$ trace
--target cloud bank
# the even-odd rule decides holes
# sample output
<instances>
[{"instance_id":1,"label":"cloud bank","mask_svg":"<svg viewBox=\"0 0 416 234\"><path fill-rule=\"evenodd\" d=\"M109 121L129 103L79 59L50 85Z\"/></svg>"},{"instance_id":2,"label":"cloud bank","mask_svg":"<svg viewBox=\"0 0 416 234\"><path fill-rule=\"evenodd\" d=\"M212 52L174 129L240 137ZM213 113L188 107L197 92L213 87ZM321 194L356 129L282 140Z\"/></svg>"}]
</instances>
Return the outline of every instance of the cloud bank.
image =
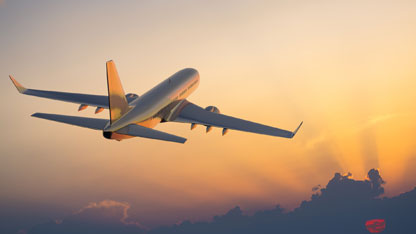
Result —
<instances>
[{"instance_id":1,"label":"cloud bank","mask_svg":"<svg viewBox=\"0 0 416 234\"><path fill-rule=\"evenodd\" d=\"M365 221L373 219L385 219L387 224L386 230L382 233L414 233L412 217L416 217L416 189L394 198L378 198L384 193L383 180L378 170L372 169L368 173L368 179L362 181L352 179L351 174L343 175L337 172L324 188L315 187L311 200L302 202L300 206L293 211L285 212L279 205L270 210L259 211L252 216L244 215L238 206L221 216L215 216L212 222L201 222L193 223L186 221L178 225L151 230L151 234L194 233L241 233L245 234L258 233L293 233L297 234L312 233L330 234L369 233L365 226Z\"/></svg>"},{"instance_id":2,"label":"cloud bank","mask_svg":"<svg viewBox=\"0 0 416 234\"><path fill-rule=\"evenodd\" d=\"M129 220L128 211L130 207L129 203L110 200L105 200L98 202L92 202L74 213L70 216L63 218L65 219L54 220L44 224L38 225L28 231L28 233L40 233L44 234L53 233L64 233L62 234L71 233L100 233L104 234L117 233L123 234L138 233L144 233L147 229L138 222Z\"/></svg>"},{"instance_id":3,"label":"cloud bank","mask_svg":"<svg viewBox=\"0 0 416 234\"><path fill-rule=\"evenodd\" d=\"M392 198L380 198L384 191L383 184L385 183L377 169L371 169L366 180L355 180L351 178L351 174L343 175L337 172L324 188L319 187L313 189L314 193L309 201L304 201L293 211L287 212L278 205L274 209L259 211L253 215L245 215L238 205L225 214L213 217L212 221L204 222L196 222L184 221L177 225L160 227L149 230L144 229L138 222L128 221L128 210L131 206L127 203L107 200L96 203L91 203L58 223L54 222L38 225L29 231L30 234L69 233L109 233L128 234L133 233L162 234L188 234L192 233L205 234L211 233L222 234L237 233L241 234L262 233L291 233L298 234L311 233L332 234L369 233L365 225L366 221L373 219L385 219L387 228L382 233L414 233L413 225L416 214L416 189Z\"/></svg>"}]
</instances>

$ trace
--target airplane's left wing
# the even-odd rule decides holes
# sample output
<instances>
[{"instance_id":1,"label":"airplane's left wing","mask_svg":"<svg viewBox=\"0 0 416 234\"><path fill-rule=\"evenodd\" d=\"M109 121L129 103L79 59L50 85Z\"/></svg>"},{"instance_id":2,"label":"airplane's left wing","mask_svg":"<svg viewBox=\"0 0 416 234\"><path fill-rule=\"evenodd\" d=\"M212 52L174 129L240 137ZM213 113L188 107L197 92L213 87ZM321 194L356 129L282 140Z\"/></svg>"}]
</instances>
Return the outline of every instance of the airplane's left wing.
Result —
<instances>
[{"instance_id":1,"label":"airplane's left wing","mask_svg":"<svg viewBox=\"0 0 416 234\"><path fill-rule=\"evenodd\" d=\"M207 126L211 126L220 127L226 129L231 129L255 133L280 137L289 138L293 138L301 126L303 122L296 128L293 132L257 123L233 117L209 111L202 108L192 103L187 102L182 108L177 116L173 121L176 122L188 123L201 124Z\"/></svg>"},{"instance_id":2,"label":"airplane's left wing","mask_svg":"<svg viewBox=\"0 0 416 234\"><path fill-rule=\"evenodd\" d=\"M52 91L39 90L33 89L28 89L24 87L18 82L10 75L9 77L19 92L23 94L28 95L51 99L62 101L69 102L91 106L106 108L108 108L108 96L100 95L83 94L77 93L60 92Z\"/></svg>"},{"instance_id":3,"label":"airplane's left wing","mask_svg":"<svg viewBox=\"0 0 416 234\"><path fill-rule=\"evenodd\" d=\"M54 114L40 113L35 113L31 115L34 117L53 121L72 125L91 129L96 130L103 130L109 121L109 120L104 119L92 118L83 117L71 116Z\"/></svg>"}]
</instances>

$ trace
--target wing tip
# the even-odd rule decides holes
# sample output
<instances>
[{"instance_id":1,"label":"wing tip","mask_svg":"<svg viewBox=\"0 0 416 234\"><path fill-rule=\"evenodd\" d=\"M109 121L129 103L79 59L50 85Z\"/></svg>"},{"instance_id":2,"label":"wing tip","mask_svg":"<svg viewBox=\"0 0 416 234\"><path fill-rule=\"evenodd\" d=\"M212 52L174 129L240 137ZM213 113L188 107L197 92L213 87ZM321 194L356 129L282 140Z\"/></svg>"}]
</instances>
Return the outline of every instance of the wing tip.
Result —
<instances>
[{"instance_id":1,"label":"wing tip","mask_svg":"<svg viewBox=\"0 0 416 234\"><path fill-rule=\"evenodd\" d=\"M23 86L17 81L16 81L12 75L9 75L9 77L14 85L18 91L20 93L24 93L27 89Z\"/></svg>"},{"instance_id":2,"label":"wing tip","mask_svg":"<svg viewBox=\"0 0 416 234\"><path fill-rule=\"evenodd\" d=\"M292 138L296 135L296 134L300 128L303 124L303 120L299 125L292 133L291 139Z\"/></svg>"}]
</instances>

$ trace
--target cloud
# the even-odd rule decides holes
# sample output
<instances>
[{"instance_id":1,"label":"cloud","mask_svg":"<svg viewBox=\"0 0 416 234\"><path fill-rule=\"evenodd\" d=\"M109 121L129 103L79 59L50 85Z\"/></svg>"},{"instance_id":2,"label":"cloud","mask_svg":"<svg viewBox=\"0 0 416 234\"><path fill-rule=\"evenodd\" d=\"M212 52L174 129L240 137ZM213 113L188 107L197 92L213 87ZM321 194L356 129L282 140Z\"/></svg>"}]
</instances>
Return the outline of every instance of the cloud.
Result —
<instances>
[{"instance_id":1,"label":"cloud","mask_svg":"<svg viewBox=\"0 0 416 234\"><path fill-rule=\"evenodd\" d=\"M341 132L341 134L346 136L360 132L377 125L383 122L399 117L406 116L406 114L396 113L391 113L387 114L383 114L371 117L367 120L350 128L345 131ZM326 142L330 139L332 139L332 135L334 135L334 133L326 132L321 132L321 133L313 137L309 138L305 145L306 148L311 149L315 147L320 144L322 144Z\"/></svg>"},{"instance_id":2,"label":"cloud","mask_svg":"<svg viewBox=\"0 0 416 234\"><path fill-rule=\"evenodd\" d=\"M55 233L100 233L104 234L109 233L144 233L146 229L143 225L136 221L129 220L128 210L130 209L130 204L126 202L122 202L111 200L104 200L99 202L90 202L89 204L75 212L71 215L61 219L54 220L44 224L38 225L30 229L29 233L32 234L40 233L44 234Z\"/></svg>"},{"instance_id":3,"label":"cloud","mask_svg":"<svg viewBox=\"0 0 416 234\"><path fill-rule=\"evenodd\" d=\"M384 188L381 186L386 183L385 182L381 177L379 171L375 169L371 169L368 173L368 177L370 182L371 182L372 188L375 194L380 195L384 193Z\"/></svg>"},{"instance_id":4,"label":"cloud","mask_svg":"<svg viewBox=\"0 0 416 234\"><path fill-rule=\"evenodd\" d=\"M396 113L390 113L386 114L383 114L375 116L373 116L366 121L360 125L359 125L353 130L356 132L362 131L366 129L370 128L379 124L386 121L399 117L404 116L404 114Z\"/></svg>"},{"instance_id":5,"label":"cloud","mask_svg":"<svg viewBox=\"0 0 416 234\"><path fill-rule=\"evenodd\" d=\"M74 215L76 215L84 213L92 213L89 211L93 210L95 211L105 209L109 210L115 208L121 208L122 214L120 219L118 220L122 223L126 225L134 225L142 228L146 228L143 225L136 221L127 221L129 217L128 214L128 209L130 209L130 204L126 202L122 202L111 200L103 200L103 201L96 203L98 202L91 202L86 206L74 213ZM105 212L97 212L100 214L105 214ZM61 222L62 224L62 220L58 220Z\"/></svg>"},{"instance_id":6,"label":"cloud","mask_svg":"<svg viewBox=\"0 0 416 234\"><path fill-rule=\"evenodd\" d=\"M246 234L257 233L291 233L295 234L314 233L328 234L367 233L365 222L372 219L385 219L388 224L384 233L414 233L413 226L413 220L416 214L416 189L394 198L378 198L384 191L383 187L384 182L378 170L372 168L368 173L368 178L364 180L353 180L351 173L344 175L337 172L324 188L314 187L313 191L320 191L312 195L310 201L303 201L300 206L293 211L286 212L279 206L269 210L260 211L251 216L243 214L242 210L237 206L222 216L215 216L211 222L193 222L185 221L178 225L150 230L149 234L168 234L215 233L219 234L232 233Z\"/></svg>"},{"instance_id":7,"label":"cloud","mask_svg":"<svg viewBox=\"0 0 416 234\"><path fill-rule=\"evenodd\" d=\"M58 222L52 222L34 227L27 233L31 234L70 233L85 233L150 234L206 234L210 233L223 234L285 233L302 234L307 233L336 234L361 234L368 233L365 225L366 221L376 219L386 219L386 229L383 233L396 233L407 234L414 233L413 227L416 214L416 188L411 191L392 198L379 198L384 192L384 181L378 169L371 169L368 173L367 178L363 180L353 179L351 173L335 173L326 186L317 186L313 188L313 194L310 199L301 203L299 207L292 211L287 212L278 205L272 209L259 211L252 215L246 215L238 205L222 215L213 216L212 221L196 222L184 221L172 226L165 226L144 230L138 222L129 221L128 210L131 206L127 203L110 200L90 203L73 214Z\"/></svg>"},{"instance_id":8,"label":"cloud","mask_svg":"<svg viewBox=\"0 0 416 234\"><path fill-rule=\"evenodd\" d=\"M320 191L321 186L319 183L318 185L313 187L312 190L314 192L318 191L319 189Z\"/></svg>"},{"instance_id":9,"label":"cloud","mask_svg":"<svg viewBox=\"0 0 416 234\"><path fill-rule=\"evenodd\" d=\"M17 231L17 234L27 234L27 231L25 229L21 229ZM1 0L0 0L0 4L1 2Z\"/></svg>"}]
</instances>

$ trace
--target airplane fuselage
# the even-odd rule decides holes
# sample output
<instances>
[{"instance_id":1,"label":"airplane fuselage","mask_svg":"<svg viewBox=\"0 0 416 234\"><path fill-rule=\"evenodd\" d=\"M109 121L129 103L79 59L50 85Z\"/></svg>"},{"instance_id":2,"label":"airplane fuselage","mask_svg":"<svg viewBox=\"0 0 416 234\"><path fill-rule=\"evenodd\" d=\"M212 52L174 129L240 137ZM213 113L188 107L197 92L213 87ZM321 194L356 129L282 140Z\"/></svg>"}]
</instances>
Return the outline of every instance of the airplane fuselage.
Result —
<instances>
[{"instance_id":1,"label":"airplane fuselage","mask_svg":"<svg viewBox=\"0 0 416 234\"><path fill-rule=\"evenodd\" d=\"M131 108L125 115L104 129L105 132L114 132L132 123L152 128L169 116L174 109L186 98L198 87L200 78L197 70L191 68L187 68L179 71L133 101L129 104ZM112 138L117 137L114 134Z\"/></svg>"}]
</instances>

